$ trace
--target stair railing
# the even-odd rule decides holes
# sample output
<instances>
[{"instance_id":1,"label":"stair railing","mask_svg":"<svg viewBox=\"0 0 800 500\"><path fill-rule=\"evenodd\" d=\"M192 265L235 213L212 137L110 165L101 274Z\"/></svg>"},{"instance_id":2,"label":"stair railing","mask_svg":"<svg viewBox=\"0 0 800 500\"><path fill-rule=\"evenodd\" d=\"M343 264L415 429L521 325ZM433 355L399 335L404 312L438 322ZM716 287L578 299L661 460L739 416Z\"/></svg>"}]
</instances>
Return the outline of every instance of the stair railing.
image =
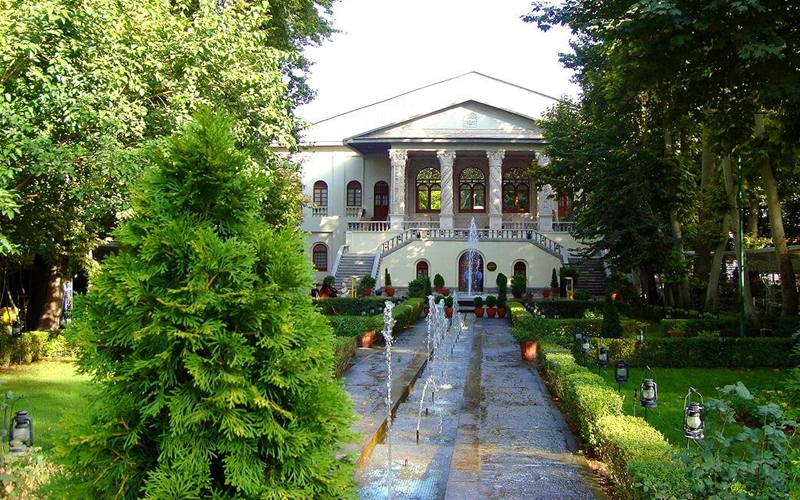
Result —
<instances>
[{"instance_id":1,"label":"stair railing","mask_svg":"<svg viewBox=\"0 0 800 500\"><path fill-rule=\"evenodd\" d=\"M332 269L331 275L336 276L338 271L338 267L339 267L342 255L346 252L349 247L348 243L340 246L337 252Z\"/></svg>"}]
</instances>

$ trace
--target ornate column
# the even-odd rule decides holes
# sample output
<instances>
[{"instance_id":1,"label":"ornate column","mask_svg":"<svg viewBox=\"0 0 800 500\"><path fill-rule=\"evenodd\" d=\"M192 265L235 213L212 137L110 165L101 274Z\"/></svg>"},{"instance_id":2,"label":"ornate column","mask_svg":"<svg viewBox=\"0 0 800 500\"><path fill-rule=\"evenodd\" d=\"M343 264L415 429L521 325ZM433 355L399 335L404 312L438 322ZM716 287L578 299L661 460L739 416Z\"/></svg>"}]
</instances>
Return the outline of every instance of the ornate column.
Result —
<instances>
[{"instance_id":1,"label":"ornate column","mask_svg":"<svg viewBox=\"0 0 800 500\"><path fill-rule=\"evenodd\" d=\"M441 185L441 200L440 223L440 228L447 229L453 228L453 217L454 213L453 206L453 166L456 155L456 151L450 150L437 150L437 156L440 163Z\"/></svg>"},{"instance_id":2,"label":"ornate column","mask_svg":"<svg viewBox=\"0 0 800 500\"><path fill-rule=\"evenodd\" d=\"M390 224L392 230L402 231L406 207L405 199L406 171L406 166L408 157L407 150L403 149L390 149L389 154L391 162L390 215Z\"/></svg>"},{"instance_id":3,"label":"ornate column","mask_svg":"<svg viewBox=\"0 0 800 500\"><path fill-rule=\"evenodd\" d=\"M501 179L502 163L505 153L504 149L503 150L487 151L486 154L489 161L489 228L498 230L502 229L502 186Z\"/></svg>"},{"instance_id":4,"label":"ornate column","mask_svg":"<svg viewBox=\"0 0 800 500\"><path fill-rule=\"evenodd\" d=\"M554 213L552 196L553 192L552 188L549 184L543 186L538 194L538 210L539 232L553 232L553 217ZM546 167L550 162L550 158L541 153L537 153L536 160L539 166Z\"/></svg>"}]
</instances>

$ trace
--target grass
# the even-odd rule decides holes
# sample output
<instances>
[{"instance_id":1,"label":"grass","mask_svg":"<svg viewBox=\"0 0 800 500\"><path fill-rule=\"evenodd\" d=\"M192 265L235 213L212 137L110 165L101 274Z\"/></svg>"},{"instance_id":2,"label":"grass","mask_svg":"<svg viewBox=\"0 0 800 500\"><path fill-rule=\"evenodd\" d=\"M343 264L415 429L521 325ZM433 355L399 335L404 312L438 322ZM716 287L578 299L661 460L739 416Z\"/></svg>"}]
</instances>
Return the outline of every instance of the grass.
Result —
<instances>
[{"instance_id":1,"label":"grass","mask_svg":"<svg viewBox=\"0 0 800 500\"><path fill-rule=\"evenodd\" d=\"M694 387L706 399L719 397L718 388L741 381L755 396L761 391L778 390L786 376L786 371L768 368L751 369L707 368L675 368L671 369L660 368L646 374L646 370L637 368L630 369L629 382L622 386L621 394L624 398L623 410L628 414L633 414L633 388L639 389L644 378L653 378L658 386L658 406L647 410L647 419L650 424L664 434L668 441L677 446L686 446L686 441L683 435L683 411L684 401L689 387ZM613 368L605 368L600 373L610 386L619 387L614 380ZM644 416L646 410L638 405L635 412L639 416Z\"/></svg>"},{"instance_id":2,"label":"grass","mask_svg":"<svg viewBox=\"0 0 800 500\"><path fill-rule=\"evenodd\" d=\"M60 428L62 418L65 414L85 411L87 396L91 383L88 377L76 373L75 366L71 361L59 360L46 360L27 365L14 366L0 370L0 380L6 382L0 387L4 392L11 391L15 396L24 396L24 400L11 400L9 411L9 420L12 415L12 407L14 412L21 410L28 411L34 423L34 445L40 447L46 455L53 447L53 433Z\"/></svg>"}]
</instances>

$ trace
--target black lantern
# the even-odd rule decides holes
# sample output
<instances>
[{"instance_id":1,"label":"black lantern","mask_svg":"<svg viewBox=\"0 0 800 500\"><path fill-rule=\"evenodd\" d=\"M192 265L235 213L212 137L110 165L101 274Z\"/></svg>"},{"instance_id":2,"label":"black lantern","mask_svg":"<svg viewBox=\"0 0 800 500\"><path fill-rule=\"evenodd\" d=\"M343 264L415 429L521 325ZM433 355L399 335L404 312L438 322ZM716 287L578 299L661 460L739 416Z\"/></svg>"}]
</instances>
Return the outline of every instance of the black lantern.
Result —
<instances>
[{"instance_id":1,"label":"black lantern","mask_svg":"<svg viewBox=\"0 0 800 500\"><path fill-rule=\"evenodd\" d=\"M10 451L15 452L23 451L22 445L29 447L33 446L34 441L33 424L32 420L26 411L17 411L11 422L9 434Z\"/></svg>"},{"instance_id":2,"label":"black lantern","mask_svg":"<svg viewBox=\"0 0 800 500\"><path fill-rule=\"evenodd\" d=\"M583 339L583 336L581 331L580 330L576 330L574 334L575 343L577 344L581 344Z\"/></svg>"},{"instance_id":3,"label":"black lantern","mask_svg":"<svg viewBox=\"0 0 800 500\"><path fill-rule=\"evenodd\" d=\"M672 309L670 308L668 308L666 312L666 319L671 319L672 315Z\"/></svg>"},{"instance_id":4,"label":"black lantern","mask_svg":"<svg viewBox=\"0 0 800 500\"><path fill-rule=\"evenodd\" d=\"M615 365L615 381L619 384L627 383L629 374L628 371L628 363L624 359L620 359Z\"/></svg>"},{"instance_id":5,"label":"black lantern","mask_svg":"<svg viewBox=\"0 0 800 500\"><path fill-rule=\"evenodd\" d=\"M606 346L600 346L598 352L597 361L598 367L602 368L608 366L608 352Z\"/></svg>"},{"instance_id":6,"label":"black lantern","mask_svg":"<svg viewBox=\"0 0 800 500\"><path fill-rule=\"evenodd\" d=\"M637 333L636 340L636 344L637 346L641 346L643 344L644 340L644 331L643 329L639 329Z\"/></svg>"},{"instance_id":7,"label":"black lantern","mask_svg":"<svg viewBox=\"0 0 800 500\"><path fill-rule=\"evenodd\" d=\"M590 339L588 336L584 336L582 342L581 347L581 351L584 356L589 356L591 353L591 346Z\"/></svg>"},{"instance_id":8,"label":"black lantern","mask_svg":"<svg viewBox=\"0 0 800 500\"><path fill-rule=\"evenodd\" d=\"M647 408L653 408L657 407L658 392L656 384L653 379L647 378L641 383L640 400L641 406Z\"/></svg>"},{"instance_id":9,"label":"black lantern","mask_svg":"<svg viewBox=\"0 0 800 500\"><path fill-rule=\"evenodd\" d=\"M684 402L684 414L683 423L684 435L687 440L698 440L704 438L703 431L704 430L703 401L702 395L693 388L690 387ZM701 402L690 401L691 397L693 393L700 397Z\"/></svg>"},{"instance_id":10,"label":"black lantern","mask_svg":"<svg viewBox=\"0 0 800 500\"><path fill-rule=\"evenodd\" d=\"M718 351L720 354L724 352L726 347L725 338L723 335L720 335L718 341Z\"/></svg>"}]
</instances>

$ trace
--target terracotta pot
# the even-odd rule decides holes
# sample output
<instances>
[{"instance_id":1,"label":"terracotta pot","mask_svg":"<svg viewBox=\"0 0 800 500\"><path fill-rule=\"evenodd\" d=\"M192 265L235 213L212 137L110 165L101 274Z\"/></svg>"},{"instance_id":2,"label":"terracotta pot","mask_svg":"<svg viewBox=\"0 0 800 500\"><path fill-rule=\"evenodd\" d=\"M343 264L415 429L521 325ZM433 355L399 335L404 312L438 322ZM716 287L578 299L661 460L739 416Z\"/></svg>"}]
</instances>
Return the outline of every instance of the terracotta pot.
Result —
<instances>
[{"instance_id":1,"label":"terracotta pot","mask_svg":"<svg viewBox=\"0 0 800 500\"><path fill-rule=\"evenodd\" d=\"M329 294L327 293L319 292L318 296L320 297L318 298L328 298L329 296Z\"/></svg>"},{"instance_id":2,"label":"terracotta pot","mask_svg":"<svg viewBox=\"0 0 800 500\"><path fill-rule=\"evenodd\" d=\"M474 312L476 317L483 317L484 315L484 308L482 307L478 308L474 308Z\"/></svg>"},{"instance_id":3,"label":"terracotta pot","mask_svg":"<svg viewBox=\"0 0 800 500\"><path fill-rule=\"evenodd\" d=\"M435 286L435 290L438 294L442 294L442 291L444 287L440 286Z\"/></svg>"},{"instance_id":4,"label":"terracotta pot","mask_svg":"<svg viewBox=\"0 0 800 500\"><path fill-rule=\"evenodd\" d=\"M451 307L446 307L445 310L445 316L448 318L452 318L453 314L453 308Z\"/></svg>"},{"instance_id":5,"label":"terracotta pot","mask_svg":"<svg viewBox=\"0 0 800 500\"><path fill-rule=\"evenodd\" d=\"M373 347L375 336L376 331L368 331L363 333L359 343L360 343L361 347L369 348Z\"/></svg>"},{"instance_id":6,"label":"terracotta pot","mask_svg":"<svg viewBox=\"0 0 800 500\"><path fill-rule=\"evenodd\" d=\"M442 288L441 292L443 296L449 296L450 294L450 289L448 288Z\"/></svg>"},{"instance_id":7,"label":"terracotta pot","mask_svg":"<svg viewBox=\"0 0 800 500\"><path fill-rule=\"evenodd\" d=\"M519 343L521 355L522 360L527 361L535 361L537 356L537 341L524 341Z\"/></svg>"},{"instance_id":8,"label":"terracotta pot","mask_svg":"<svg viewBox=\"0 0 800 500\"><path fill-rule=\"evenodd\" d=\"M366 288L363 295L366 296L371 296L373 292L372 288Z\"/></svg>"},{"instance_id":9,"label":"terracotta pot","mask_svg":"<svg viewBox=\"0 0 800 500\"><path fill-rule=\"evenodd\" d=\"M388 297L390 297L394 296L395 292L395 290L393 286L388 285L384 287L385 293Z\"/></svg>"},{"instance_id":10,"label":"terracotta pot","mask_svg":"<svg viewBox=\"0 0 800 500\"><path fill-rule=\"evenodd\" d=\"M496 307L491 307L487 308L487 316L490 318L494 318L496 315L497 311Z\"/></svg>"},{"instance_id":11,"label":"terracotta pot","mask_svg":"<svg viewBox=\"0 0 800 500\"><path fill-rule=\"evenodd\" d=\"M613 291L610 293L610 297L612 301L615 301L617 297L618 293L617 291Z\"/></svg>"},{"instance_id":12,"label":"terracotta pot","mask_svg":"<svg viewBox=\"0 0 800 500\"><path fill-rule=\"evenodd\" d=\"M497 310L497 314L498 318L505 318L507 313L507 308L502 308L498 307Z\"/></svg>"},{"instance_id":13,"label":"terracotta pot","mask_svg":"<svg viewBox=\"0 0 800 500\"><path fill-rule=\"evenodd\" d=\"M559 287L551 287L551 294L553 297L557 297L559 293Z\"/></svg>"},{"instance_id":14,"label":"terracotta pot","mask_svg":"<svg viewBox=\"0 0 800 500\"><path fill-rule=\"evenodd\" d=\"M550 289L543 289L541 293L542 293L543 298L549 298L551 292Z\"/></svg>"}]
</instances>

